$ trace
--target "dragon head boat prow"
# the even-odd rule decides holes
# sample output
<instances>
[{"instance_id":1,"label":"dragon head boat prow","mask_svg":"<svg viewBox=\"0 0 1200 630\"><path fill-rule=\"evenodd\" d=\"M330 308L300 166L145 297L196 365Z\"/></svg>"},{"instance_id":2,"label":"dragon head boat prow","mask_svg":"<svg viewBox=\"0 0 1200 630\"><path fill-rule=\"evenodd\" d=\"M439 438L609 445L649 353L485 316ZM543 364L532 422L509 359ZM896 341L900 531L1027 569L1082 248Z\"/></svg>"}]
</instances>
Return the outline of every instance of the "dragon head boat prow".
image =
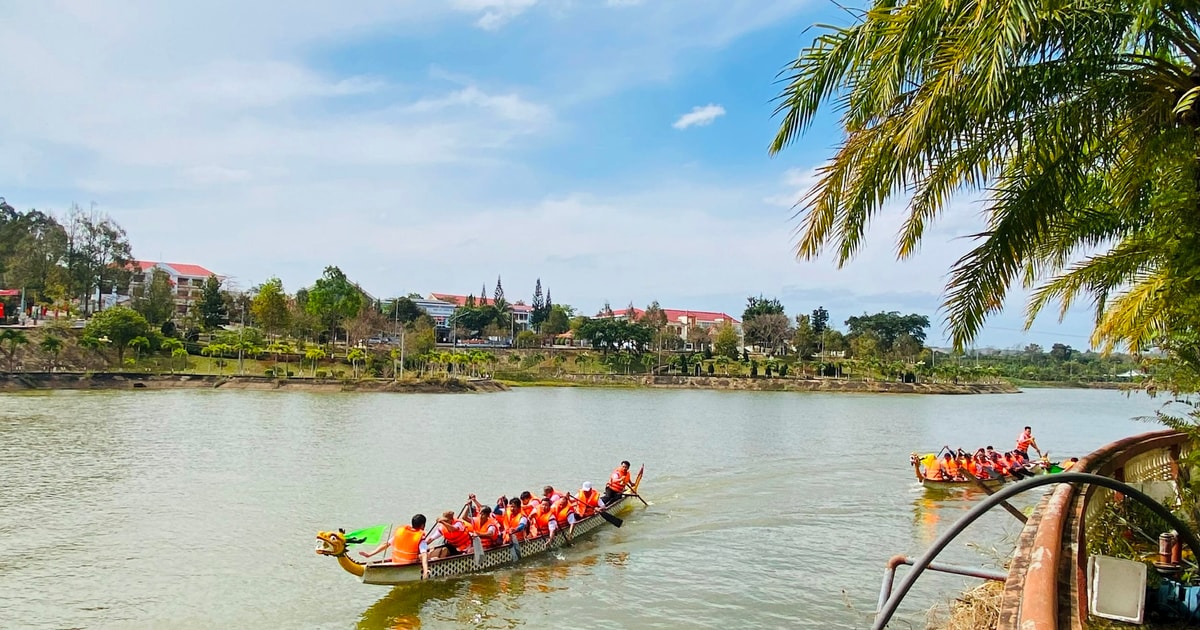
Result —
<instances>
[{"instance_id":1,"label":"dragon head boat prow","mask_svg":"<svg viewBox=\"0 0 1200 630\"><path fill-rule=\"evenodd\" d=\"M322 531L317 534L318 545L315 550L316 554L336 557L340 565L347 571L361 578L364 572L364 566L350 558L346 552L346 539L344 530L340 529L336 531Z\"/></svg>"}]
</instances>

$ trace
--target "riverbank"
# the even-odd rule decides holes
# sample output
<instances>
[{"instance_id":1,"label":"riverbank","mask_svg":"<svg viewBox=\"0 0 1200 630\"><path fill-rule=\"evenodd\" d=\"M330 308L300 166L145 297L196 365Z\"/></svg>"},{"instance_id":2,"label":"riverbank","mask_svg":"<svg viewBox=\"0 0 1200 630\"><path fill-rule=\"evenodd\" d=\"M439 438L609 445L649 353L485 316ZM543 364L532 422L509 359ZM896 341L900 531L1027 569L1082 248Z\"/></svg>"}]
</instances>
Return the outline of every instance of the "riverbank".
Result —
<instances>
[{"instance_id":1,"label":"riverbank","mask_svg":"<svg viewBox=\"0 0 1200 630\"><path fill-rule=\"evenodd\" d=\"M243 375L167 374L131 372L22 372L10 374L0 374L0 391L21 391L63 389L81 390L144 389L211 389L215 388L257 390L398 392L419 393L462 393L503 391L508 388L502 383L488 379L467 379L447 378L395 381L378 379L346 380L326 378L298 377L281 378Z\"/></svg>"},{"instance_id":2,"label":"riverbank","mask_svg":"<svg viewBox=\"0 0 1200 630\"><path fill-rule=\"evenodd\" d=\"M873 381L829 378L760 378L713 376L589 374L564 374L553 378L541 377L536 380L526 380L498 378L504 384L512 387L541 386L690 389L703 389L745 391L847 392L852 393L930 394L948 395L1020 393L1019 389L1008 382L990 383L905 383L889 381Z\"/></svg>"}]
</instances>

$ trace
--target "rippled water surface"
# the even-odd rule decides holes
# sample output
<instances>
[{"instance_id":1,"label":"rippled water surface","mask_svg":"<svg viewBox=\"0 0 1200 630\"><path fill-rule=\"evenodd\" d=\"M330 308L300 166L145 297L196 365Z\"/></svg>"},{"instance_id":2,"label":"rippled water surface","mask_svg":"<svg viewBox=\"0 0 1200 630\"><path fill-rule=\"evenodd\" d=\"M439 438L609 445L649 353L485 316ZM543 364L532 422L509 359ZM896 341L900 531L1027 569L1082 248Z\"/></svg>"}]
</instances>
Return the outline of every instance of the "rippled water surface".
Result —
<instances>
[{"instance_id":1,"label":"rippled water surface","mask_svg":"<svg viewBox=\"0 0 1200 630\"><path fill-rule=\"evenodd\" d=\"M914 483L907 455L943 446L1010 448L1022 425L1033 424L1039 443L1055 457L1082 454L1120 437L1158 428L1130 418L1153 412L1155 401L1110 391L1034 390L1014 396L923 396L571 389L525 389L483 396L219 391L56 392L0 396L0 627L67 628L169 627L484 628L869 627L886 559L896 553L918 554L979 497L930 495ZM621 458L647 465L642 493L653 505L629 513L622 529L607 527L585 542L520 567L459 580L389 588L364 585L313 550L317 530L406 521L418 510L429 514L460 507L469 491L486 498L551 483L565 489L602 481ZM942 561L995 567L1020 531L1014 518L997 509L952 544ZM920 628L926 609L976 581L927 573L906 600L903 617Z\"/></svg>"}]
</instances>

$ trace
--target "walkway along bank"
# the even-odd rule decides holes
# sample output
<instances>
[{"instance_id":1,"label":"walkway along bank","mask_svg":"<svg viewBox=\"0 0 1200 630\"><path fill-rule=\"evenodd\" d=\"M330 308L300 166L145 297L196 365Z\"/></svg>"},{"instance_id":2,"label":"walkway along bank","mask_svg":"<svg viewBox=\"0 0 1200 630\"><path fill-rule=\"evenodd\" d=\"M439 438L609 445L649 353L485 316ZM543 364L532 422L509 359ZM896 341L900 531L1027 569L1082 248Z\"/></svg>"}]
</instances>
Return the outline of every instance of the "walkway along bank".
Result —
<instances>
[{"instance_id":1,"label":"walkway along bank","mask_svg":"<svg viewBox=\"0 0 1200 630\"><path fill-rule=\"evenodd\" d=\"M285 378L244 375L164 374L136 372L19 372L0 375L0 391L67 389L82 390L212 388L257 390L399 392L424 393L463 393L505 391L507 386L489 379L460 379L456 378L394 381L382 379L345 380L333 378L293 377Z\"/></svg>"}]
</instances>

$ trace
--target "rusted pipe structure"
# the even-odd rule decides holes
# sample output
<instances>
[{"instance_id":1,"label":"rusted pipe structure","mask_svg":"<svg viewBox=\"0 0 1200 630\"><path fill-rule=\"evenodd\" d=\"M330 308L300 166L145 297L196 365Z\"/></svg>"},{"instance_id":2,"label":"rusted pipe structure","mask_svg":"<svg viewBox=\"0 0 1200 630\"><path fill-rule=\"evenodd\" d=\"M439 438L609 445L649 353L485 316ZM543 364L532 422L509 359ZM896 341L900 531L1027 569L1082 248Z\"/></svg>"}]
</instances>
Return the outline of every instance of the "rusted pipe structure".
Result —
<instances>
[{"instance_id":1,"label":"rusted pipe structure","mask_svg":"<svg viewBox=\"0 0 1200 630\"><path fill-rule=\"evenodd\" d=\"M963 567L954 565L935 563L930 563L927 568L933 571L997 581L1005 581L1008 574L1004 571L983 569L975 567ZM903 565L913 566L914 561L903 555L896 555L891 558L887 564L876 610L881 610L891 594L897 567Z\"/></svg>"}]
</instances>

